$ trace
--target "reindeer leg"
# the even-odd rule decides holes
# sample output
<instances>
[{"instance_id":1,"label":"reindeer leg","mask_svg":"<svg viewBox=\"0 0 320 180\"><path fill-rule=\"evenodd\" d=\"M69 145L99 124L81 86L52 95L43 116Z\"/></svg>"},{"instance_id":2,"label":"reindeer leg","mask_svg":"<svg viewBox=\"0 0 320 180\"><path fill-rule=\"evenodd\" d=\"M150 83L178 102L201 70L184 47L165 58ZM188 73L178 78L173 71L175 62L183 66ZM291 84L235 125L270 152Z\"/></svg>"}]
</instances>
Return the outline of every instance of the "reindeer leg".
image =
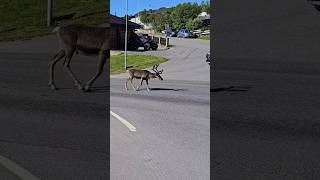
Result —
<instances>
[{"instance_id":1,"label":"reindeer leg","mask_svg":"<svg viewBox=\"0 0 320 180\"><path fill-rule=\"evenodd\" d=\"M130 81L132 88L136 91L137 91L135 87L134 86L132 80L133 82L133 78L131 78Z\"/></svg>"},{"instance_id":2,"label":"reindeer leg","mask_svg":"<svg viewBox=\"0 0 320 180\"><path fill-rule=\"evenodd\" d=\"M128 92L127 83L128 82L130 78L127 78L125 82L125 88Z\"/></svg>"},{"instance_id":3,"label":"reindeer leg","mask_svg":"<svg viewBox=\"0 0 320 180\"><path fill-rule=\"evenodd\" d=\"M52 88L50 89L56 90L57 88L54 82L54 69L57 62L61 60L61 59L65 57L65 52L64 50L61 50L50 60L49 67L50 65L49 70L49 81L48 85Z\"/></svg>"},{"instance_id":4,"label":"reindeer leg","mask_svg":"<svg viewBox=\"0 0 320 180\"><path fill-rule=\"evenodd\" d=\"M109 59L110 55L108 51L100 51L99 58L97 66L97 70L95 74L90 80L86 82L85 89L85 91L89 91L89 90L91 86L94 82L101 74L103 70L103 68L108 57Z\"/></svg>"},{"instance_id":5,"label":"reindeer leg","mask_svg":"<svg viewBox=\"0 0 320 180\"><path fill-rule=\"evenodd\" d=\"M70 63L73 55L75 51L75 49L71 49L67 52L66 61L64 64L64 66L69 74L73 80L75 84L75 86L77 86L79 90L82 90L83 88L80 82L75 75L72 70L70 66Z\"/></svg>"},{"instance_id":6,"label":"reindeer leg","mask_svg":"<svg viewBox=\"0 0 320 180\"><path fill-rule=\"evenodd\" d=\"M146 79L147 90L150 92L150 89L148 83L148 79Z\"/></svg>"},{"instance_id":7,"label":"reindeer leg","mask_svg":"<svg viewBox=\"0 0 320 180\"><path fill-rule=\"evenodd\" d=\"M141 78L141 82L139 86L137 88L137 92L142 85L143 83L143 80L145 79Z\"/></svg>"}]
</instances>

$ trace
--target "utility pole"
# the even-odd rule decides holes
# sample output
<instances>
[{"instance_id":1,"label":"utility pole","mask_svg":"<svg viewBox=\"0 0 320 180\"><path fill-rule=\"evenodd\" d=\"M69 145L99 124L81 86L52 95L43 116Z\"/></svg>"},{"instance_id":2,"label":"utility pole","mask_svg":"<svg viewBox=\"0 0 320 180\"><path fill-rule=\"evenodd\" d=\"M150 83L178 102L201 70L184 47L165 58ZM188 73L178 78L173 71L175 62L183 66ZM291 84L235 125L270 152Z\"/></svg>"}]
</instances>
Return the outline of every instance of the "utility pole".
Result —
<instances>
[{"instance_id":1,"label":"utility pole","mask_svg":"<svg viewBox=\"0 0 320 180\"><path fill-rule=\"evenodd\" d=\"M126 0L126 23L125 38L125 69L127 69L127 50L128 36L128 0Z\"/></svg>"},{"instance_id":2,"label":"utility pole","mask_svg":"<svg viewBox=\"0 0 320 180\"><path fill-rule=\"evenodd\" d=\"M53 0L47 0L47 26L50 26L52 23L52 14Z\"/></svg>"}]
</instances>

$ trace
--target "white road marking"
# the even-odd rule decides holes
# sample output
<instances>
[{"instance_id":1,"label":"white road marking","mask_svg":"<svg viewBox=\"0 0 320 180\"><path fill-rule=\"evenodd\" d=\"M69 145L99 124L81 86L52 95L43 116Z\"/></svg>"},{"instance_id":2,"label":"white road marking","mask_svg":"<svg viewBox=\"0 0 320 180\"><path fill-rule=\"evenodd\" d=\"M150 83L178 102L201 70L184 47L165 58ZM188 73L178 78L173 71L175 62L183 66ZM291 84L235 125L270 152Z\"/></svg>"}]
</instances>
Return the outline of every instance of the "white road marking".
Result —
<instances>
[{"instance_id":1,"label":"white road marking","mask_svg":"<svg viewBox=\"0 0 320 180\"><path fill-rule=\"evenodd\" d=\"M110 110L110 114L113 116L126 126L130 131L135 132L136 130L136 128L126 120L120 116Z\"/></svg>"},{"instance_id":2,"label":"white road marking","mask_svg":"<svg viewBox=\"0 0 320 180\"><path fill-rule=\"evenodd\" d=\"M17 176L21 178L23 180L41 180L35 176L28 171L12 161L7 158L0 155L0 164L1 164L6 167L6 168Z\"/></svg>"}]
</instances>

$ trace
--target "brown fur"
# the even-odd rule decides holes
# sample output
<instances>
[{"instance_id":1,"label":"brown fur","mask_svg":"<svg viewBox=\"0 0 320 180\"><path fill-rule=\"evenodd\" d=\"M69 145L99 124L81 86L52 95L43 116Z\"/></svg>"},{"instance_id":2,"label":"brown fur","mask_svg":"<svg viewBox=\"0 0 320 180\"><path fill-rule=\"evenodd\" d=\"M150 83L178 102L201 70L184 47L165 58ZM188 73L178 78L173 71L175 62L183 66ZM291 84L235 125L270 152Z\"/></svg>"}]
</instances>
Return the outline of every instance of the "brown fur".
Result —
<instances>
[{"instance_id":1,"label":"brown fur","mask_svg":"<svg viewBox=\"0 0 320 180\"><path fill-rule=\"evenodd\" d=\"M129 76L125 83L125 89L128 90L127 86L127 82L130 80L131 85L132 85L133 89L137 91L142 86L144 79L146 82L147 86L147 90L150 91L149 84L148 86L148 81L149 79L153 79L158 78L159 80L163 80L163 78L159 75L161 74L163 70L159 71L155 68L159 66L157 65L156 65L151 69L155 71L155 73L151 73L151 72L147 70L131 69L127 71ZM132 83L133 79L141 79L141 81L139 87L137 87L137 90L133 85L133 83Z\"/></svg>"},{"instance_id":2,"label":"brown fur","mask_svg":"<svg viewBox=\"0 0 320 180\"><path fill-rule=\"evenodd\" d=\"M64 58L64 66L74 81L76 86L80 89L83 90L83 89L88 90L94 82L101 74L103 70L106 60L110 58L110 45L109 40L110 28L102 27L94 27L83 25L68 25L63 27L55 28L52 32L57 32L60 48L58 52L50 62L50 69L49 85L53 89L57 89L54 82L54 70L55 64L59 61ZM84 54L95 54L99 55L99 59L97 65L97 70L95 74L86 84L84 89L80 82L72 71L70 65L71 59L75 52L80 52Z\"/></svg>"}]
</instances>

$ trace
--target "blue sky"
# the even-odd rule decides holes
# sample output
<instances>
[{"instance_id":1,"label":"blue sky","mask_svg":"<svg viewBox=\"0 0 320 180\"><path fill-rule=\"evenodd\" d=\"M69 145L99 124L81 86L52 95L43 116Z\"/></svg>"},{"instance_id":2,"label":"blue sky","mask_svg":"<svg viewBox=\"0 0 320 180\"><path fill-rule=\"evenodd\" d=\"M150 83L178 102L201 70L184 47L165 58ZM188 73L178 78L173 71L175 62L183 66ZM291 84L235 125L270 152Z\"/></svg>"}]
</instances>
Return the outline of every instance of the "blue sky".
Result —
<instances>
[{"instance_id":1,"label":"blue sky","mask_svg":"<svg viewBox=\"0 0 320 180\"><path fill-rule=\"evenodd\" d=\"M162 7L172 7L180 3L187 2L193 2L200 3L205 0L128 0L128 14L131 15L132 15L142 10L147 9L156 9ZM125 15L126 1L127 0L110 0L110 13L114 15L116 11L116 15L121 17Z\"/></svg>"}]
</instances>

